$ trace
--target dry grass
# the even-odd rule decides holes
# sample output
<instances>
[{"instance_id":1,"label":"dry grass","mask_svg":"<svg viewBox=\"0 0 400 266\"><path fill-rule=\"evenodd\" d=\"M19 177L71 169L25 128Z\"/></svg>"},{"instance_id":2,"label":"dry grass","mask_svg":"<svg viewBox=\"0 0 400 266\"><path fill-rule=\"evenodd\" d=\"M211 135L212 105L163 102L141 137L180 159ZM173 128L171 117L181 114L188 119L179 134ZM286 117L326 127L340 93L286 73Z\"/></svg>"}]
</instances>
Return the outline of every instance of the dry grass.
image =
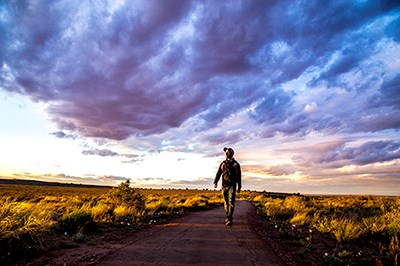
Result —
<instances>
[{"instance_id":1,"label":"dry grass","mask_svg":"<svg viewBox=\"0 0 400 266\"><path fill-rule=\"evenodd\" d=\"M118 224L134 228L150 223L158 223L172 216L185 213L191 210L209 207L221 202L220 193L216 191L188 190L158 190L136 189L129 187L129 182L120 184L118 188L106 188L52 187L17 185L0 185L0 249L0 261L9 261L16 258L22 252L30 256L57 247L57 243L47 244L45 240L49 235L71 235L73 240L83 239L83 235L86 229L96 224Z\"/></svg>"},{"instance_id":2,"label":"dry grass","mask_svg":"<svg viewBox=\"0 0 400 266\"><path fill-rule=\"evenodd\" d=\"M136 228L146 224L160 223L172 216L182 214L192 210L207 208L223 202L219 191L209 190L168 190L134 189L129 187L129 183L123 183L117 188L53 187L17 185L0 185L0 257L0 262L9 262L23 254L30 256L58 247L57 242L47 241L49 235L71 236L72 241L78 242L85 238L87 228L97 224L114 224ZM342 259L356 256L347 247L353 243L365 240L370 242L378 249L379 259L389 265L397 265L399 257L400 215L400 197L375 197L371 196L343 197L308 197L297 195L243 191L240 195L239 199L252 201L258 208L260 214L274 223L281 236L304 246L303 251L314 242L314 231L329 236L337 243L334 254L326 260L331 259L333 265ZM307 228L302 234L300 228Z\"/></svg>"},{"instance_id":3,"label":"dry grass","mask_svg":"<svg viewBox=\"0 0 400 266\"><path fill-rule=\"evenodd\" d=\"M337 257L342 259L344 255L350 252L346 250L339 251L341 247L345 247L357 242L367 242L374 246L379 248L380 257L379 260L384 261L388 265L397 265L399 256L400 216L400 197L356 196L307 197L298 195L284 196L274 196L268 193L263 193L258 195L253 195L252 200L259 208L260 213L275 223L281 235L302 244L311 242L311 234L299 234L299 226L306 228L311 232L315 230L322 234L329 235L337 241L336 250L336 258L333 258L334 263L338 263Z\"/></svg>"}]
</instances>

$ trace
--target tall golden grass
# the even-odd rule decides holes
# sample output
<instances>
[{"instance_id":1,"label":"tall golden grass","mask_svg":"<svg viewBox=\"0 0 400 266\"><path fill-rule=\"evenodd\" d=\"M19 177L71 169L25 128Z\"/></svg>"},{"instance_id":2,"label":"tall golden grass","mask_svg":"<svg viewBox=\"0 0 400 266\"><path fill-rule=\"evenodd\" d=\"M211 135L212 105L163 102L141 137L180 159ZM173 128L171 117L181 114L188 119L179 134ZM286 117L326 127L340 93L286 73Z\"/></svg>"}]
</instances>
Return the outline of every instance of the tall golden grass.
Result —
<instances>
[{"instance_id":1,"label":"tall golden grass","mask_svg":"<svg viewBox=\"0 0 400 266\"><path fill-rule=\"evenodd\" d=\"M22 252L26 254L31 253L35 254L50 248L46 243L45 239L50 234L71 235L75 241L80 238L84 230L98 223L117 224L134 228L147 224L158 223L166 218L200 208L206 208L222 202L222 198L217 191L195 190L151 190L130 188L129 181L121 184L115 189L96 187L90 188L68 187L54 187L15 185L0 185L0 262L10 260Z\"/></svg>"},{"instance_id":2,"label":"tall golden grass","mask_svg":"<svg viewBox=\"0 0 400 266\"><path fill-rule=\"evenodd\" d=\"M159 223L171 216L182 214L192 210L205 208L223 203L220 191L210 190L202 190L136 189L129 186L128 181L115 188L99 187L52 187L27 185L0 185L0 261L8 262L22 254L33 255L55 247L49 246L48 235L64 235L71 236L73 241L82 240L85 230L97 224L117 224L121 226L136 228L146 224ZM399 244L400 232L400 197L350 196L311 197L275 193L242 191L238 199L251 201L257 206L260 214L275 223L282 237L297 237L298 242L306 246L313 242L312 233L301 236L296 229L300 227L330 236L337 242L337 246L347 245L363 239L376 242L375 246L379 248L380 259L388 265L398 265L400 248ZM349 250L337 248L336 257L354 256Z\"/></svg>"},{"instance_id":3,"label":"tall golden grass","mask_svg":"<svg viewBox=\"0 0 400 266\"><path fill-rule=\"evenodd\" d=\"M267 193L250 196L249 198L259 207L261 213L276 223L280 230L285 233L282 228L286 228L286 235L288 230L294 231L300 226L306 227L310 230L316 230L322 234L331 235L337 242L338 246L343 245L350 244L361 239L376 242L383 260L389 265L398 265L400 248L399 244L400 230L400 197L358 196L345 196L307 197L299 195L284 196L277 197Z\"/></svg>"}]
</instances>

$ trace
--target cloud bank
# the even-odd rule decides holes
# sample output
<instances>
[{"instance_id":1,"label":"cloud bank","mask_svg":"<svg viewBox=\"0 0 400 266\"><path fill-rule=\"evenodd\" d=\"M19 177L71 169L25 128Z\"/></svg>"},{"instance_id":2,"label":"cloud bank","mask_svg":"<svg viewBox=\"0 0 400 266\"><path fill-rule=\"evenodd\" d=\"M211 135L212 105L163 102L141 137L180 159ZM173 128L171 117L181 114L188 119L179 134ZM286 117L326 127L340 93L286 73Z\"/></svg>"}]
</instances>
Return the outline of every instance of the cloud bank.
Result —
<instances>
[{"instance_id":1,"label":"cloud bank","mask_svg":"<svg viewBox=\"0 0 400 266\"><path fill-rule=\"evenodd\" d=\"M307 149L292 148L286 152L292 160L264 166L248 164L247 169L253 173L285 178L295 175L324 176L322 169L333 169L349 166L361 168L376 164L391 164L392 169L399 169L399 138L395 137L400 130L400 62L394 58L400 58L400 3L396 1L334 1L326 2L237 0L227 2L221 1L147 0L127 1L76 2L60 1L8 1L0 3L0 90L28 96L34 101L44 104L46 112L60 130L52 134L58 138L74 140L79 137L97 138L113 141L125 141L134 149L152 154L168 151L192 152L200 148L206 157L215 157L216 146L241 144L243 149L252 146L247 142L268 143L272 140L279 141L310 138L315 135L334 136L332 143L321 142ZM82 150L83 155L128 157L128 162L143 160L102 147ZM248 176L248 180L257 180L257 176Z\"/></svg>"},{"instance_id":2,"label":"cloud bank","mask_svg":"<svg viewBox=\"0 0 400 266\"><path fill-rule=\"evenodd\" d=\"M398 101L394 100L398 93L399 76L393 74L399 67L391 70L384 58L378 60L380 48L389 44L395 53L399 54L398 33L395 29L399 22L399 7L394 1L341 2L301 4L297 1L262 2L258 1L237 1L225 3L168 0L170 1L127 1L95 3L60 1L20 3L10 2L1 4L1 89L29 95L33 100L48 103L47 111L59 128L91 137L101 137L119 140L134 136L157 134L179 127L190 118L196 117L203 122L202 130L214 128L226 118L242 110L248 110L248 118L267 130L262 134L269 136L277 133L292 134L297 132L322 131L364 132L399 128ZM304 90L313 90L317 85L326 88L312 101L302 103L298 101ZM309 81L305 88L282 89L286 83L308 74ZM316 115L310 114L310 104L322 107ZM349 101L356 101L358 106L345 107ZM335 92L334 87L340 87L345 94Z\"/></svg>"}]
</instances>

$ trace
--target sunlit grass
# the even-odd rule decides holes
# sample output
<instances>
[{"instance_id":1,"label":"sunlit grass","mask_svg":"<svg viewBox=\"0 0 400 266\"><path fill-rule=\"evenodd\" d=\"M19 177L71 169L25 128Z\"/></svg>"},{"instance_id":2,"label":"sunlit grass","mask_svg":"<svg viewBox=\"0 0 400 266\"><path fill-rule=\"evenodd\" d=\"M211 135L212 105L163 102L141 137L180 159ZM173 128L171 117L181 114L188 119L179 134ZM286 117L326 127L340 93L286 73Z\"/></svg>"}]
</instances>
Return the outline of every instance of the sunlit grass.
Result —
<instances>
[{"instance_id":1,"label":"sunlit grass","mask_svg":"<svg viewBox=\"0 0 400 266\"><path fill-rule=\"evenodd\" d=\"M117 188L101 188L97 187L91 188L26 186L20 185L0 185L0 244L0 258L6 260L18 251L35 252L46 249L43 239L49 234L72 235L74 240L83 239L86 226L95 223L116 224L129 226L133 228L148 224L160 223L163 219L197 209L206 208L222 202L219 191L193 190L151 190L131 188L128 183L123 183Z\"/></svg>"},{"instance_id":2,"label":"sunlit grass","mask_svg":"<svg viewBox=\"0 0 400 266\"><path fill-rule=\"evenodd\" d=\"M330 235L336 240L338 245L344 244L349 244L361 238L378 241L382 259L390 264L397 265L399 255L400 217L400 197L355 196L307 197L299 195L285 196L272 196L268 193L263 193L253 197L252 200L259 209L262 214L278 224L277 227L282 236L294 237L297 226L304 226L312 230L316 230L320 233ZM307 236L306 239L297 239L304 243L310 240L312 236Z\"/></svg>"},{"instance_id":3,"label":"sunlit grass","mask_svg":"<svg viewBox=\"0 0 400 266\"><path fill-rule=\"evenodd\" d=\"M49 248L45 239L50 234L69 235L75 242L85 239L85 227L95 224L115 224L136 228L149 224L159 223L172 216L179 215L194 210L207 208L222 203L221 192L214 190L174 190L162 189L156 190L131 188L128 183L123 183L117 188L102 188L52 187L12 185L0 185L0 258L5 261L18 252L39 252ZM281 236L295 239L298 244L309 245L313 240L312 234L307 232L305 238L299 234L299 228L307 228L306 232L318 231L331 237L340 247L362 239L377 241L381 259L390 265L398 263L400 228L400 197L349 196L345 197L311 197L275 193L242 191L238 199L252 201L258 208L260 214L274 222ZM337 249L336 258L351 257L350 251Z\"/></svg>"}]
</instances>

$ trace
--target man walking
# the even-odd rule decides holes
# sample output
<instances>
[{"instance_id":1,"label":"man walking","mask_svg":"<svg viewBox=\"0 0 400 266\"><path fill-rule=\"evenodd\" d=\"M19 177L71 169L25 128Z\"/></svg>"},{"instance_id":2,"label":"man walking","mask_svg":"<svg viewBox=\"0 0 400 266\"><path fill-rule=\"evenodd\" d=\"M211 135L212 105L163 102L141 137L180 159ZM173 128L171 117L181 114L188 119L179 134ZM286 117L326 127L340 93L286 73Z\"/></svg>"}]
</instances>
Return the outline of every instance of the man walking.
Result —
<instances>
[{"instance_id":1,"label":"man walking","mask_svg":"<svg viewBox=\"0 0 400 266\"><path fill-rule=\"evenodd\" d=\"M236 192L240 193L241 187L241 172L240 165L233 157L235 151L231 148L226 148L225 146L224 150L226 158L220 165L217 172L216 176L214 180L214 188L216 188L219 180L222 174L222 193L224 200L224 207L226 215L225 224L228 226L232 225Z\"/></svg>"}]
</instances>

